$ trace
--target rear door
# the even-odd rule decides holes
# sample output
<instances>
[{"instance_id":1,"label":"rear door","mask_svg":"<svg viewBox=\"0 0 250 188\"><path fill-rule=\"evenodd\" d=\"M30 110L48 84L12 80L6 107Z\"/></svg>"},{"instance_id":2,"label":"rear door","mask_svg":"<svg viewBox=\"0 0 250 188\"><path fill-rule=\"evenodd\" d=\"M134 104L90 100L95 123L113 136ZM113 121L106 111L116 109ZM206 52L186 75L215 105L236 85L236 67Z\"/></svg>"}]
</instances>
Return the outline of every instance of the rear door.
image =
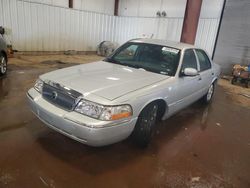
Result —
<instances>
[{"instance_id":1,"label":"rear door","mask_svg":"<svg viewBox=\"0 0 250 188\"><path fill-rule=\"evenodd\" d=\"M193 49L186 49L184 52L181 69L180 71L180 75L178 79L178 83L176 87L176 96L177 100L175 106L175 111L177 111L187 106L195 101L199 99L201 84L200 86L201 79L200 75L192 76L185 76L181 74L185 68L193 68L197 70L198 70L198 66L197 59L195 53Z\"/></svg>"},{"instance_id":2,"label":"rear door","mask_svg":"<svg viewBox=\"0 0 250 188\"><path fill-rule=\"evenodd\" d=\"M202 89L201 92L202 96L206 94L210 85L212 82L214 76L214 72L212 70L212 65L210 61L210 60L207 55L203 50L199 49L195 49L195 50L197 57L199 65L199 72L201 79L201 85Z\"/></svg>"}]
</instances>

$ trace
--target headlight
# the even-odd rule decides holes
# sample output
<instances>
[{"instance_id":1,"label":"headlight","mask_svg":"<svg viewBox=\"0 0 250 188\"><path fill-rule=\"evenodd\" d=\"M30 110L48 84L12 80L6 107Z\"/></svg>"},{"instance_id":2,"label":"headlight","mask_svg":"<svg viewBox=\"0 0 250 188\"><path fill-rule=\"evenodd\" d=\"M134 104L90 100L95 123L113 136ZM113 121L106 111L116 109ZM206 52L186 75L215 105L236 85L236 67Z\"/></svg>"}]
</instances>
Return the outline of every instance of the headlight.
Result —
<instances>
[{"instance_id":1,"label":"headlight","mask_svg":"<svg viewBox=\"0 0 250 188\"><path fill-rule=\"evenodd\" d=\"M93 103L89 101L81 100L76 107L75 110L76 111L82 114L98 119L102 112L104 107L95 103Z\"/></svg>"},{"instance_id":2,"label":"headlight","mask_svg":"<svg viewBox=\"0 0 250 188\"><path fill-rule=\"evenodd\" d=\"M97 119L109 121L110 120L116 120L130 117L131 115L132 117L132 109L130 105L111 106L104 106L99 104L84 100L81 100L78 104L75 109L75 111L80 113Z\"/></svg>"},{"instance_id":3,"label":"headlight","mask_svg":"<svg viewBox=\"0 0 250 188\"><path fill-rule=\"evenodd\" d=\"M34 87L39 93L42 93L43 83L43 81L39 79L37 79L35 84Z\"/></svg>"}]
</instances>

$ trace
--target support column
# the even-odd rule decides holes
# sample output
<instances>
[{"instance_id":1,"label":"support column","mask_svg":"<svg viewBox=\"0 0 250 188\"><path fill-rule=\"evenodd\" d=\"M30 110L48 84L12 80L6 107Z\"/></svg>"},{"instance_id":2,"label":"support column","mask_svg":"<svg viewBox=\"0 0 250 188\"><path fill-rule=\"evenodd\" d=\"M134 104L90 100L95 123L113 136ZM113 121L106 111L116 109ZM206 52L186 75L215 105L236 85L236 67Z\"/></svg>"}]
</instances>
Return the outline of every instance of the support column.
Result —
<instances>
[{"instance_id":1,"label":"support column","mask_svg":"<svg viewBox=\"0 0 250 188\"><path fill-rule=\"evenodd\" d=\"M119 4L119 0L115 0L114 13L115 16L118 16L118 12Z\"/></svg>"},{"instance_id":2,"label":"support column","mask_svg":"<svg viewBox=\"0 0 250 188\"><path fill-rule=\"evenodd\" d=\"M69 8L73 8L73 0L69 0Z\"/></svg>"},{"instance_id":3,"label":"support column","mask_svg":"<svg viewBox=\"0 0 250 188\"><path fill-rule=\"evenodd\" d=\"M187 0L187 1L184 20L183 25L181 38L181 42L190 43L188 44L193 44L195 43L196 33L197 31L200 14L201 7L202 3L202 0Z\"/></svg>"}]
</instances>

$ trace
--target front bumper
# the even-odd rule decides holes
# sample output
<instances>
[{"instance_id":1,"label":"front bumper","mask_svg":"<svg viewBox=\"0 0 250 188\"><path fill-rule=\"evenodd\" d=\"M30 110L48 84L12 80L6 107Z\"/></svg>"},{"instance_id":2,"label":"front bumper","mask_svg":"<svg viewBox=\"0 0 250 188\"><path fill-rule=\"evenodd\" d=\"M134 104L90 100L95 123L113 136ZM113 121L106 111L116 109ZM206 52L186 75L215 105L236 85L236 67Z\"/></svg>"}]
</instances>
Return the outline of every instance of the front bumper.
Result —
<instances>
[{"instance_id":1,"label":"front bumper","mask_svg":"<svg viewBox=\"0 0 250 188\"><path fill-rule=\"evenodd\" d=\"M35 115L49 127L60 133L65 135L71 138L87 145L94 146L102 146L107 145L118 142L127 138L132 132L136 123L137 118L133 118L126 120L115 122L102 121L91 118L78 113L73 111L69 112L62 109L48 102L42 98L41 94L37 92L33 87L27 93L28 101L32 111Z\"/></svg>"}]
</instances>

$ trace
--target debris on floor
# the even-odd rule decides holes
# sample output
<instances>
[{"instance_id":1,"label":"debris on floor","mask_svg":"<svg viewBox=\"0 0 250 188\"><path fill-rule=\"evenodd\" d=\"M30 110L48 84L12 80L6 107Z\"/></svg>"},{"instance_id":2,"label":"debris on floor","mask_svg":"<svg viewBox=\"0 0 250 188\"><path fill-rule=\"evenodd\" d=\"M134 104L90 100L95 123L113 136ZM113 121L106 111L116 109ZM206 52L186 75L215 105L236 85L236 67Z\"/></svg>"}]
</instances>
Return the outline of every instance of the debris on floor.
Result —
<instances>
[{"instance_id":1,"label":"debris on floor","mask_svg":"<svg viewBox=\"0 0 250 188\"><path fill-rule=\"evenodd\" d=\"M39 178L43 184L44 185L47 187L55 188L57 186L53 185L55 184L54 180L48 180L47 179L48 183L44 180L45 179L40 176Z\"/></svg>"},{"instance_id":2,"label":"debris on floor","mask_svg":"<svg viewBox=\"0 0 250 188\"><path fill-rule=\"evenodd\" d=\"M63 62L59 60L50 60L46 61L42 61L41 64L46 64L50 65L57 64L66 64L66 62Z\"/></svg>"},{"instance_id":3,"label":"debris on floor","mask_svg":"<svg viewBox=\"0 0 250 188\"><path fill-rule=\"evenodd\" d=\"M191 180L191 182L199 182L200 181L200 177L192 177Z\"/></svg>"},{"instance_id":4,"label":"debris on floor","mask_svg":"<svg viewBox=\"0 0 250 188\"><path fill-rule=\"evenodd\" d=\"M221 124L220 123L216 123L217 126L221 127Z\"/></svg>"},{"instance_id":5,"label":"debris on floor","mask_svg":"<svg viewBox=\"0 0 250 188\"><path fill-rule=\"evenodd\" d=\"M6 174L2 174L0 177L0 186L2 184L6 185L11 182L15 180L14 179L11 175L12 174L7 173Z\"/></svg>"},{"instance_id":6,"label":"debris on floor","mask_svg":"<svg viewBox=\"0 0 250 188\"><path fill-rule=\"evenodd\" d=\"M243 93L239 93L239 95L241 95L245 97L250 99L250 94Z\"/></svg>"},{"instance_id":7,"label":"debris on floor","mask_svg":"<svg viewBox=\"0 0 250 188\"><path fill-rule=\"evenodd\" d=\"M44 185L47 186L48 186L47 182L41 177L39 177L39 178Z\"/></svg>"},{"instance_id":8,"label":"debris on floor","mask_svg":"<svg viewBox=\"0 0 250 188\"><path fill-rule=\"evenodd\" d=\"M73 50L67 50L69 51L65 51L64 54L67 55L76 55L77 53L77 51Z\"/></svg>"},{"instance_id":9,"label":"debris on floor","mask_svg":"<svg viewBox=\"0 0 250 188\"><path fill-rule=\"evenodd\" d=\"M93 54L85 55L87 54L69 55L71 56L60 54L51 54L43 55L34 53L34 55L29 55L29 53L24 53L18 52L16 53L15 53L13 58L10 58L9 68L9 72L13 71L17 71L19 75L20 74L25 74L27 73L21 73L25 71L23 70L28 70L33 69L47 71L47 72L53 70L81 64L88 63L101 60L103 59L103 57Z\"/></svg>"}]
</instances>

